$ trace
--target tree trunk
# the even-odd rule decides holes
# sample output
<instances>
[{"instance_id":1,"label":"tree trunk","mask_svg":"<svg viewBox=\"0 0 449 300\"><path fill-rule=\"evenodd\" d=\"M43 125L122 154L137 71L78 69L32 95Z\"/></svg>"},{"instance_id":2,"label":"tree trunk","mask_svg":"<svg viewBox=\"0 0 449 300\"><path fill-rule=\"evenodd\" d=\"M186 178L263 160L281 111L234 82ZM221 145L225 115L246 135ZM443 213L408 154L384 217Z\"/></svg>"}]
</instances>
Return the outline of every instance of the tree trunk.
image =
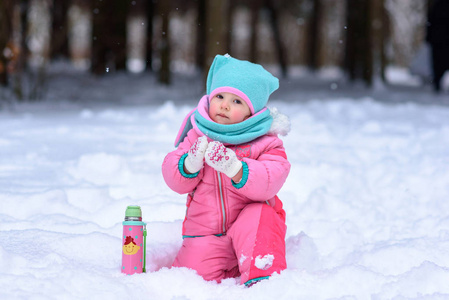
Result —
<instances>
[{"instance_id":1,"label":"tree trunk","mask_svg":"<svg viewBox=\"0 0 449 300\"><path fill-rule=\"evenodd\" d=\"M92 48L91 69L93 73L98 75L102 74L106 71L106 57L108 52L107 39L110 33L109 30L110 26L107 22L108 15L111 15L110 10L110 6L105 1L99 0L94 0L92 4L93 17L92 38Z\"/></svg>"},{"instance_id":2,"label":"tree trunk","mask_svg":"<svg viewBox=\"0 0 449 300\"><path fill-rule=\"evenodd\" d=\"M250 39L249 60L253 62L257 62L258 57L257 56L257 47L258 31L257 29L258 27L260 10L262 5L260 0L251 0L250 3L251 17L250 22L250 26L251 32Z\"/></svg>"},{"instance_id":3,"label":"tree trunk","mask_svg":"<svg viewBox=\"0 0 449 300\"><path fill-rule=\"evenodd\" d=\"M277 54L279 63L281 70L282 76L285 78L287 75L287 69L286 58L284 48L281 40L281 36L279 28L278 19L278 11L275 5L272 1L273 0L267 0L267 7L270 13L270 21L273 33L275 43L275 47Z\"/></svg>"},{"instance_id":4,"label":"tree trunk","mask_svg":"<svg viewBox=\"0 0 449 300\"><path fill-rule=\"evenodd\" d=\"M169 85L171 80L170 75L170 53L169 30L169 15L171 8L171 0L164 0L159 3L159 9L162 19L162 27L161 38L159 46L160 53L161 65L159 72L159 82L165 84Z\"/></svg>"},{"instance_id":5,"label":"tree trunk","mask_svg":"<svg viewBox=\"0 0 449 300\"><path fill-rule=\"evenodd\" d=\"M121 0L108 1L94 0L92 4L93 6L93 35L92 58L92 72L98 75L113 70L122 70L126 69L126 20L128 8L128 2Z\"/></svg>"},{"instance_id":6,"label":"tree trunk","mask_svg":"<svg viewBox=\"0 0 449 300\"><path fill-rule=\"evenodd\" d=\"M52 21L52 27L50 47L50 58L53 59L59 56L67 58L69 55L68 46L67 13L69 6L69 1L63 0L53 0Z\"/></svg>"},{"instance_id":7,"label":"tree trunk","mask_svg":"<svg viewBox=\"0 0 449 300\"><path fill-rule=\"evenodd\" d=\"M11 17L9 17L13 15L13 8L14 4L13 1L0 1L0 85L5 87L8 86L8 65L9 61L12 57L12 49L8 48L8 43L10 42L12 31L12 26Z\"/></svg>"},{"instance_id":8,"label":"tree trunk","mask_svg":"<svg viewBox=\"0 0 449 300\"><path fill-rule=\"evenodd\" d=\"M225 0L215 0L211 1L206 1L206 26L207 30L206 35L206 63L208 67L211 64L214 58L218 54L223 55L227 53L229 48L227 44L230 26L229 21L229 1Z\"/></svg>"},{"instance_id":9,"label":"tree trunk","mask_svg":"<svg viewBox=\"0 0 449 300\"><path fill-rule=\"evenodd\" d=\"M385 22L384 0L347 0L347 31L345 60L344 67L351 81L361 80L371 87L374 84L378 85L384 82L385 57L384 50Z\"/></svg>"},{"instance_id":10,"label":"tree trunk","mask_svg":"<svg viewBox=\"0 0 449 300\"><path fill-rule=\"evenodd\" d=\"M359 79L363 80L367 85L371 85L372 73L372 51L370 43L370 26L371 22L370 17L370 0L347 0L347 21L345 58L344 67L351 81Z\"/></svg>"},{"instance_id":11,"label":"tree trunk","mask_svg":"<svg viewBox=\"0 0 449 300\"><path fill-rule=\"evenodd\" d=\"M385 70L386 60L384 50L385 24L385 17L384 0L370 0L370 21L371 19L370 33L371 59L371 66L372 70L371 74L372 78L371 80L372 84L377 85L382 85L385 81Z\"/></svg>"},{"instance_id":12,"label":"tree trunk","mask_svg":"<svg viewBox=\"0 0 449 300\"><path fill-rule=\"evenodd\" d=\"M154 2L157 0L147 0L146 3L147 28L146 53L146 69L150 71L154 70L153 69L153 65L152 67L153 61L153 26L154 14L155 6Z\"/></svg>"},{"instance_id":13,"label":"tree trunk","mask_svg":"<svg viewBox=\"0 0 449 300\"><path fill-rule=\"evenodd\" d=\"M227 19L226 22L228 24L228 28L226 33L225 36L225 48L226 46L225 54L230 53L232 45L232 33L233 29L232 22L232 18L238 1L236 0L229 0L228 3L228 7L227 14L223 17Z\"/></svg>"},{"instance_id":14,"label":"tree trunk","mask_svg":"<svg viewBox=\"0 0 449 300\"><path fill-rule=\"evenodd\" d=\"M310 20L310 24L308 28L307 37L308 45L307 60L307 64L310 69L314 71L319 68L319 50L320 32L320 28L322 13L322 7L321 0L315 0L313 3L313 8Z\"/></svg>"},{"instance_id":15,"label":"tree trunk","mask_svg":"<svg viewBox=\"0 0 449 300\"><path fill-rule=\"evenodd\" d=\"M196 43L195 60L197 68L203 71L206 67L205 52L206 54L206 36L207 32L206 25L206 0L198 0L197 9L197 20Z\"/></svg>"},{"instance_id":16,"label":"tree trunk","mask_svg":"<svg viewBox=\"0 0 449 300\"><path fill-rule=\"evenodd\" d=\"M19 52L19 56L17 60L17 68L15 73L13 77L13 89L14 93L19 100L24 100L25 98L24 84L23 79L24 75L27 71L27 60L29 52L26 41L26 37L28 25L28 18L29 0L20 0L20 21L19 46L20 48Z\"/></svg>"},{"instance_id":17,"label":"tree trunk","mask_svg":"<svg viewBox=\"0 0 449 300\"><path fill-rule=\"evenodd\" d=\"M113 53L113 58L116 70L126 70L127 52L127 19L129 7L129 1L115 0L113 4L114 11L112 19L114 22L114 38L111 42L111 46ZM108 21L111 22L110 18Z\"/></svg>"}]
</instances>

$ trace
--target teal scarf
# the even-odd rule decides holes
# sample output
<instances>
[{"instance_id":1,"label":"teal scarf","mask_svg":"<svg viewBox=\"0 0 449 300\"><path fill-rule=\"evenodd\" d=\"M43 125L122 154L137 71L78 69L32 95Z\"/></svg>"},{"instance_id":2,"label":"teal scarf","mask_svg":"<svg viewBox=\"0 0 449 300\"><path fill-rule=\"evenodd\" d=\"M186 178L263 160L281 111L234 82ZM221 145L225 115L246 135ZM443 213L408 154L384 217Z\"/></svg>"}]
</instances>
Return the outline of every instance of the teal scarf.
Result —
<instances>
[{"instance_id":1,"label":"teal scarf","mask_svg":"<svg viewBox=\"0 0 449 300\"><path fill-rule=\"evenodd\" d=\"M185 139L189 130L193 129L200 135L204 135L213 140L223 142L221 143L236 145L246 143L266 134L269 130L273 120L268 109L264 108L260 111L247 119L239 123L226 125L217 123L211 120L208 113L209 107L209 100L207 95L205 95L200 100L197 108L191 111L186 117L178 133L175 143L176 147Z\"/></svg>"}]
</instances>

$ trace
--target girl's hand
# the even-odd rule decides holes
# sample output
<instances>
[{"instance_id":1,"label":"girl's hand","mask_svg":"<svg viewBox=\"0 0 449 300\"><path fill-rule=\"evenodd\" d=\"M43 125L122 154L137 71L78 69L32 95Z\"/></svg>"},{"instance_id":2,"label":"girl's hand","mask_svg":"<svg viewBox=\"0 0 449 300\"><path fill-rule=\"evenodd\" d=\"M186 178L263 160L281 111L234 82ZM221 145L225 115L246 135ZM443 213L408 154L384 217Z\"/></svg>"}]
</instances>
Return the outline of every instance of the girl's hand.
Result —
<instances>
[{"instance_id":1,"label":"girl's hand","mask_svg":"<svg viewBox=\"0 0 449 300\"><path fill-rule=\"evenodd\" d=\"M208 144L205 156L205 160L207 164L216 170L223 173L230 178L232 178L236 176L242 168L242 163L238 159L234 151L230 149L225 147L222 143L215 141Z\"/></svg>"},{"instance_id":2,"label":"girl's hand","mask_svg":"<svg viewBox=\"0 0 449 300\"><path fill-rule=\"evenodd\" d=\"M191 174L195 173L199 171L203 168L204 162L204 158L206 150L208 146L208 142L206 136L200 136L191 147L186 158L184 162L184 171L186 171Z\"/></svg>"}]
</instances>

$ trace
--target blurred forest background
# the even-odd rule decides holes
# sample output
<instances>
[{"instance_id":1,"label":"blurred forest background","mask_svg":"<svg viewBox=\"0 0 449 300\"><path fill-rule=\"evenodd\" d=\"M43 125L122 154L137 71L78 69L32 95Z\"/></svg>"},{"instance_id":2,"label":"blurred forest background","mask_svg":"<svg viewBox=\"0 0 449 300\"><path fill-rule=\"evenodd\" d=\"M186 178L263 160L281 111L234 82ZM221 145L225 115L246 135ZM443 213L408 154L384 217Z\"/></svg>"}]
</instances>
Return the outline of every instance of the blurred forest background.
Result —
<instances>
[{"instance_id":1,"label":"blurred forest background","mask_svg":"<svg viewBox=\"0 0 449 300\"><path fill-rule=\"evenodd\" d=\"M387 68L400 68L407 70L424 42L428 9L432 0L184 0L0 0L0 89L11 91L0 95L12 95L19 100L36 100L44 97L47 74L51 65L59 61L69 62L73 69L102 77L111 72L118 72L142 74L153 73L161 84L171 85L173 73L185 73L204 74L215 55L228 53L236 58L245 59L275 68L280 77L289 78L298 68L320 73L331 73L346 77L350 81L363 81L368 87L388 83Z\"/></svg>"}]
</instances>

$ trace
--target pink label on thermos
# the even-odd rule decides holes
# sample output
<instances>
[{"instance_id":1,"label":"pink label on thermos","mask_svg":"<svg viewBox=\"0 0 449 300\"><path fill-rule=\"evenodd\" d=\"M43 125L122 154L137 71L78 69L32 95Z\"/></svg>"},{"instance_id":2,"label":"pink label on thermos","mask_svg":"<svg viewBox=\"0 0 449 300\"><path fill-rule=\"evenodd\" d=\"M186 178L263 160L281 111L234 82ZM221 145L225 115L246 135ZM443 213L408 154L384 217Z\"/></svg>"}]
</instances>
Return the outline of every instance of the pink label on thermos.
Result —
<instances>
[{"instance_id":1,"label":"pink label on thermos","mask_svg":"<svg viewBox=\"0 0 449 300\"><path fill-rule=\"evenodd\" d=\"M143 226L139 225L124 225L123 228L122 255L122 267L121 272L130 275L136 273L142 273L143 269L143 253L144 249L143 244L144 244L143 237Z\"/></svg>"}]
</instances>

